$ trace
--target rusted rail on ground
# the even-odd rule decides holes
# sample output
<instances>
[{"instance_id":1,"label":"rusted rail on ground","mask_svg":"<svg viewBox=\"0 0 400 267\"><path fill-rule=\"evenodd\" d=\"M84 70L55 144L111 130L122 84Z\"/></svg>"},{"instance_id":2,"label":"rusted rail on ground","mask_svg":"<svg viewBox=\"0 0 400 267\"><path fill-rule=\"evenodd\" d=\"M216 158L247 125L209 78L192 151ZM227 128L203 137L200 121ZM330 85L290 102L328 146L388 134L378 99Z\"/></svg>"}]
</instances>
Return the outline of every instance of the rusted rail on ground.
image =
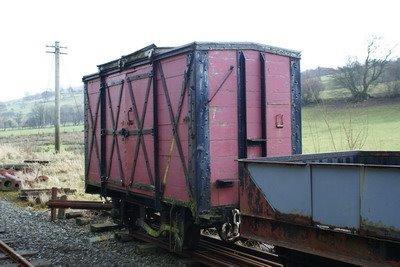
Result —
<instances>
[{"instance_id":1,"label":"rusted rail on ground","mask_svg":"<svg viewBox=\"0 0 400 267\"><path fill-rule=\"evenodd\" d=\"M201 236L200 242L196 251L190 252L198 257L202 257L208 260L212 258L216 259L220 261L222 260L229 266L235 265L244 266L284 266L282 258L278 255L273 253L260 251L246 247L234 244L227 244L222 241L221 240L205 236Z\"/></svg>"},{"instance_id":2,"label":"rusted rail on ground","mask_svg":"<svg viewBox=\"0 0 400 267\"><path fill-rule=\"evenodd\" d=\"M96 210L111 210L113 207L111 203L106 203L98 201L74 201L68 200L66 195L59 197L57 196L59 189L54 187L51 190L51 198L47 205L51 210L51 220L55 222L57 215L57 208L59 217L60 218L64 217L65 213L65 209L73 209Z\"/></svg>"},{"instance_id":3,"label":"rusted rail on ground","mask_svg":"<svg viewBox=\"0 0 400 267\"><path fill-rule=\"evenodd\" d=\"M9 246L7 244L0 240L0 251L4 253L6 255L12 260L20 266L25 267L33 267L34 265L20 255L14 250Z\"/></svg>"},{"instance_id":4,"label":"rusted rail on ground","mask_svg":"<svg viewBox=\"0 0 400 267\"><path fill-rule=\"evenodd\" d=\"M21 189L19 194L19 198L22 199L26 199L29 197L37 198L38 197L43 194L50 195L53 189L51 188L30 188L28 189ZM58 193L67 195L71 195L75 193L76 193L76 189L66 188L57 188Z\"/></svg>"},{"instance_id":5,"label":"rusted rail on ground","mask_svg":"<svg viewBox=\"0 0 400 267\"><path fill-rule=\"evenodd\" d=\"M110 210L112 209L112 205L111 203L107 203L95 201L80 201L60 200L50 200L47 205L51 208L62 208L67 209L65 208L76 209L97 210Z\"/></svg>"},{"instance_id":6,"label":"rusted rail on ground","mask_svg":"<svg viewBox=\"0 0 400 267\"><path fill-rule=\"evenodd\" d=\"M184 251L181 255L208 266L274 266L284 266L283 262L279 256L273 253L263 252L237 245L229 245L225 244L220 240L204 236L203 235L198 246L195 251ZM170 246L168 242L164 242L157 238L152 237L140 232L133 233L134 238L147 242L152 243L164 249L169 250Z\"/></svg>"}]
</instances>

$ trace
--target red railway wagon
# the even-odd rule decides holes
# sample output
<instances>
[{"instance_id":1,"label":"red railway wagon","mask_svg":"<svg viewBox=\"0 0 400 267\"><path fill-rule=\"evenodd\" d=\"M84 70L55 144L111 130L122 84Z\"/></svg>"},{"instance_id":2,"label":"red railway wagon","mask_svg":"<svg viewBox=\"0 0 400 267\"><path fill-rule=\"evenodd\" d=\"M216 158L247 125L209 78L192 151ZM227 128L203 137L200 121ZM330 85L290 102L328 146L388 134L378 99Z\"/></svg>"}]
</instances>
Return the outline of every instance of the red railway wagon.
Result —
<instances>
[{"instance_id":1,"label":"red railway wagon","mask_svg":"<svg viewBox=\"0 0 400 267\"><path fill-rule=\"evenodd\" d=\"M254 43L193 43L179 47L167 48L151 45L121 58L98 66L99 72L84 77L85 97L86 191L112 197L120 209L124 221L128 224L135 222L154 235L159 235L167 230L175 234L176 248L181 248L197 237L201 228L216 226L225 240L238 236L239 178L244 170L240 167L236 159L271 156L281 156L301 153L300 80L300 52ZM151 231L152 220L157 220L160 226L157 231Z\"/></svg>"}]
</instances>

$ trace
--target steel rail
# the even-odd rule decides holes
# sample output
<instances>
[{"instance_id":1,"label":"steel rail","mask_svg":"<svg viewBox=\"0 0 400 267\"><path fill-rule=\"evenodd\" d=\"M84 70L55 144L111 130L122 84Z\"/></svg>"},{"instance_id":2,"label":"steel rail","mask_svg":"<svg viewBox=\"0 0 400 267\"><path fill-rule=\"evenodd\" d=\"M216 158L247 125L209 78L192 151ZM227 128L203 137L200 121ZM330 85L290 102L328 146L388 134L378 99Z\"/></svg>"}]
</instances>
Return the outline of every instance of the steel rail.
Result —
<instances>
[{"instance_id":1,"label":"steel rail","mask_svg":"<svg viewBox=\"0 0 400 267\"><path fill-rule=\"evenodd\" d=\"M185 251L179 254L179 255L194 259L203 264L210 266L246 266L283 266L282 262L278 255L270 253L266 253L237 245L228 245L230 244L221 245L222 241L212 238L202 236L198 246L194 251ZM137 239L147 242L153 243L163 249L170 250L170 246L168 242L164 242L157 238L152 237L140 232L136 232L132 235Z\"/></svg>"},{"instance_id":2,"label":"steel rail","mask_svg":"<svg viewBox=\"0 0 400 267\"><path fill-rule=\"evenodd\" d=\"M34 265L20 255L14 250L9 246L7 244L0 240L0 251L1 251L15 262L20 266L25 267L33 267Z\"/></svg>"},{"instance_id":3,"label":"steel rail","mask_svg":"<svg viewBox=\"0 0 400 267\"><path fill-rule=\"evenodd\" d=\"M274 266L283 266L282 261L277 254L270 253L268 252L264 252L250 248L234 244L227 244L220 240L206 236L202 236L200 242L200 246L214 251L228 255L232 255L239 260L255 264L253 265Z\"/></svg>"},{"instance_id":4,"label":"steel rail","mask_svg":"<svg viewBox=\"0 0 400 267\"><path fill-rule=\"evenodd\" d=\"M94 201L80 201L60 200L55 200L51 199L48 203L48 207L53 208L62 208L81 209L102 210L108 210L112 209L112 205L111 203L107 203Z\"/></svg>"}]
</instances>

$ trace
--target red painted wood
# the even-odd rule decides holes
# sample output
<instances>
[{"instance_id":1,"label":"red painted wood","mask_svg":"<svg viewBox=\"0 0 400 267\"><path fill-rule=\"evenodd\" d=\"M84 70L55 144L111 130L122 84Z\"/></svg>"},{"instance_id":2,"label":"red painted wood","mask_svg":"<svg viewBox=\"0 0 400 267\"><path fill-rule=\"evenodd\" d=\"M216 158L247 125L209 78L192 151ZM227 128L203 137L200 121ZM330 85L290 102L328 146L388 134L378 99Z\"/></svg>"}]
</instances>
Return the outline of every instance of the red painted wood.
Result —
<instances>
[{"instance_id":1,"label":"red painted wood","mask_svg":"<svg viewBox=\"0 0 400 267\"><path fill-rule=\"evenodd\" d=\"M158 98L159 148L159 156L160 176L161 180L165 179L166 183L164 197L175 200L185 201L189 201L189 194L186 189L186 185L184 173L181 161L176 144L177 143L173 143L171 155L171 146L173 139L172 127L169 114L167 103L162 85L160 74L157 78L158 93ZM172 57L161 61L168 89L174 115L177 116L178 105L182 84L187 63L187 54ZM188 93L186 92L185 98L182 109L182 114L178 123L178 130L185 158L186 165L188 166L188 124L183 121L188 114ZM168 168L168 162L170 162Z\"/></svg>"},{"instance_id":2,"label":"red painted wood","mask_svg":"<svg viewBox=\"0 0 400 267\"><path fill-rule=\"evenodd\" d=\"M211 197L211 205L215 206L235 204L238 200L238 182L237 151L238 147L237 140L237 84L236 51L209 51L209 95L212 96L221 84L230 67L234 65L234 69L224 84L209 104L210 130L210 167L211 175L210 179ZM217 188L215 183L219 179L227 179L236 181L233 187L227 188Z\"/></svg>"},{"instance_id":3,"label":"red painted wood","mask_svg":"<svg viewBox=\"0 0 400 267\"><path fill-rule=\"evenodd\" d=\"M267 94L266 93L267 102L267 156L274 156L289 155L292 153L291 146L291 105L290 82L290 59L287 57L276 55L266 53L265 57L266 59L266 82ZM276 115L283 115L283 128L276 128Z\"/></svg>"},{"instance_id":4,"label":"red painted wood","mask_svg":"<svg viewBox=\"0 0 400 267\"><path fill-rule=\"evenodd\" d=\"M106 90L106 129L110 130L114 128L115 124L114 126L112 119L112 114L114 117L114 121L117 125L116 129L118 130L123 128L123 112L126 108L123 99L127 97L128 88L126 84L117 84L115 85L109 85ZM106 135L106 153L105 153L107 161L107 175L109 178L110 183L117 185L122 185L121 180L124 176L124 170L121 171L120 164L122 164L122 169L124 169L124 163L122 147L122 137L118 135L114 141L114 136L110 135ZM118 74L106 78L106 83L109 84L113 82L118 82L125 79L125 74ZM120 149L119 153L120 157L118 156L117 141ZM119 109L120 115L117 123L117 115ZM119 98L121 91L122 89L122 94L121 103ZM122 162L118 159L121 158ZM114 149L112 148L114 143Z\"/></svg>"},{"instance_id":5,"label":"red painted wood","mask_svg":"<svg viewBox=\"0 0 400 267\"><path fill-rule=\"evenodd\" d=\"M96 111L101 108L97 108L98 101L99 97L99 89L100 83L99 79L88 81L87 85L88 97L87 101L91 109L92 115L88 110L87 112L88 130L87 134L88 154L91 149L91 157L88 158L89 164L88 174L89 180L90 180L96 183L100 183L100 170L99 159L100 155L96 153L98 153L100 146L100 135L98 130L93 133L97 139L92 138L93 130L95 127L100 130L100 122L99 117L96 122L96 113L98 118L101 111Z\"/></svg>"},{"instance_id":6,"label":"red painted wood","mask_svg":"<svg viewBox=\"0 0 400 267\"><path fill-rule=\"evenodd\" d=\"M209 104L210 158L210 173L211 203L212 207L238 204L238 169L237 156L238 152L237 97L237 52L233 50L210 50L208 54L208 79L209 97L213 96L220 86L232 65L234 69ZM267 156L291 155L291 122L290 61L288 57L265 53L266 69L266 108ZM173 140L172 126L159 70L157 80L158 91L157 98L159 155L158 159L160 179L166 181L164 198L183 201L190 201L181 161L176 144ZM244 51L246 62L246 99L247 139L261 139L261 87L260 52ZM121 175L116 147L113 154L109 180L113 185L125 190L131 179L137 136L122 137L117 136L121 153L123 184ZM129 111L132 107L128 84L125 83L121 103L119 104L120 85L112 86L107 92L111 98L112 110L107 96L107 112L106 129L112 129L111 112L115 115L120 108L120 117L117 129L137 130L138 126L133 113ZM182 83L187 64L187 55L183 54L161 60L174 115L176 116ZM188 122L184 119L189 115L189 99L186 93L178 128L186 164L189 168ZM134 182L146 185L151 185L142 148L140 147L136 170L133 178ZM132 81L133 93L135 97L139 115L141 117L148 79ZM107 82L117 81L131 75L143 74L153 70L151 65L143 65L106 77ZM88 176L89 182L100 183L100 169L95 146L90 161ZM89 104L92 109L94 119L100 83L98 78L87 83L87 88L89 95ZM153 128L153 87L151 86L146 115L144 122L144 129ZM152 135L145 135L144 139L153 176L154 174L154 141ZM261 156L261 146L248 146L247 153L249 158ZM113 136L108 134L106 138L107 150L107 170L109 166ZM234 180L233 187L217 188L216 180ZM154 192L138 189L128 188L131 192L152 197ZM96 135L98 147L100 148L100 119L98 119ZM276 127L276 115L282 115L283 127ZM91 130L94 126L89 119L88 145L92 142Z\"/></svg>"}]
</instances>

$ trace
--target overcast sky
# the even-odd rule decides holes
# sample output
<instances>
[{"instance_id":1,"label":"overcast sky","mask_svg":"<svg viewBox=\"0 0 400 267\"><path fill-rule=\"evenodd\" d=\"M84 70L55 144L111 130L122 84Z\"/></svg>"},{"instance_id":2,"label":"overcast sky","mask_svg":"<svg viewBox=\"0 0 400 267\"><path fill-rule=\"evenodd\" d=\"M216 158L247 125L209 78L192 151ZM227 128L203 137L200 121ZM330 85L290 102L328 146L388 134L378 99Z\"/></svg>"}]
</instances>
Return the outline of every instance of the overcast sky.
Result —
<instances>
[{"instance_id":1,"label":"overcast sky","mask_svg":"<svg viewBox=\"0 0 400 267\"><path fill-rule=\"evenodd\" d=\"M153 43L160 46L176 46L195 41L251 41L303 51L301 65L303 70L320 66L335 67L343 64L349 55L362 56L367 39L372 35L382 36L387 44L392 46L400 42L399 1L350 1L289 1L285 0L273 1L220 1L216 0L184 1L167 0L163 1L82 1L30 0L24 1L12 0L0 2L0 25L1 29L0 60L1 85L0 90L0 102L20 97L27 93L40 92L48 88L53 88L54 78L53 72L54 60L51 54L46 54L46 45L58 40L68 48L68 55L62 56L61 67L61 86L79 86L83 75L96 72L96 65L109 61ZM399 56L399 48L394 55Z\"/></svg>"}]
</instances>

